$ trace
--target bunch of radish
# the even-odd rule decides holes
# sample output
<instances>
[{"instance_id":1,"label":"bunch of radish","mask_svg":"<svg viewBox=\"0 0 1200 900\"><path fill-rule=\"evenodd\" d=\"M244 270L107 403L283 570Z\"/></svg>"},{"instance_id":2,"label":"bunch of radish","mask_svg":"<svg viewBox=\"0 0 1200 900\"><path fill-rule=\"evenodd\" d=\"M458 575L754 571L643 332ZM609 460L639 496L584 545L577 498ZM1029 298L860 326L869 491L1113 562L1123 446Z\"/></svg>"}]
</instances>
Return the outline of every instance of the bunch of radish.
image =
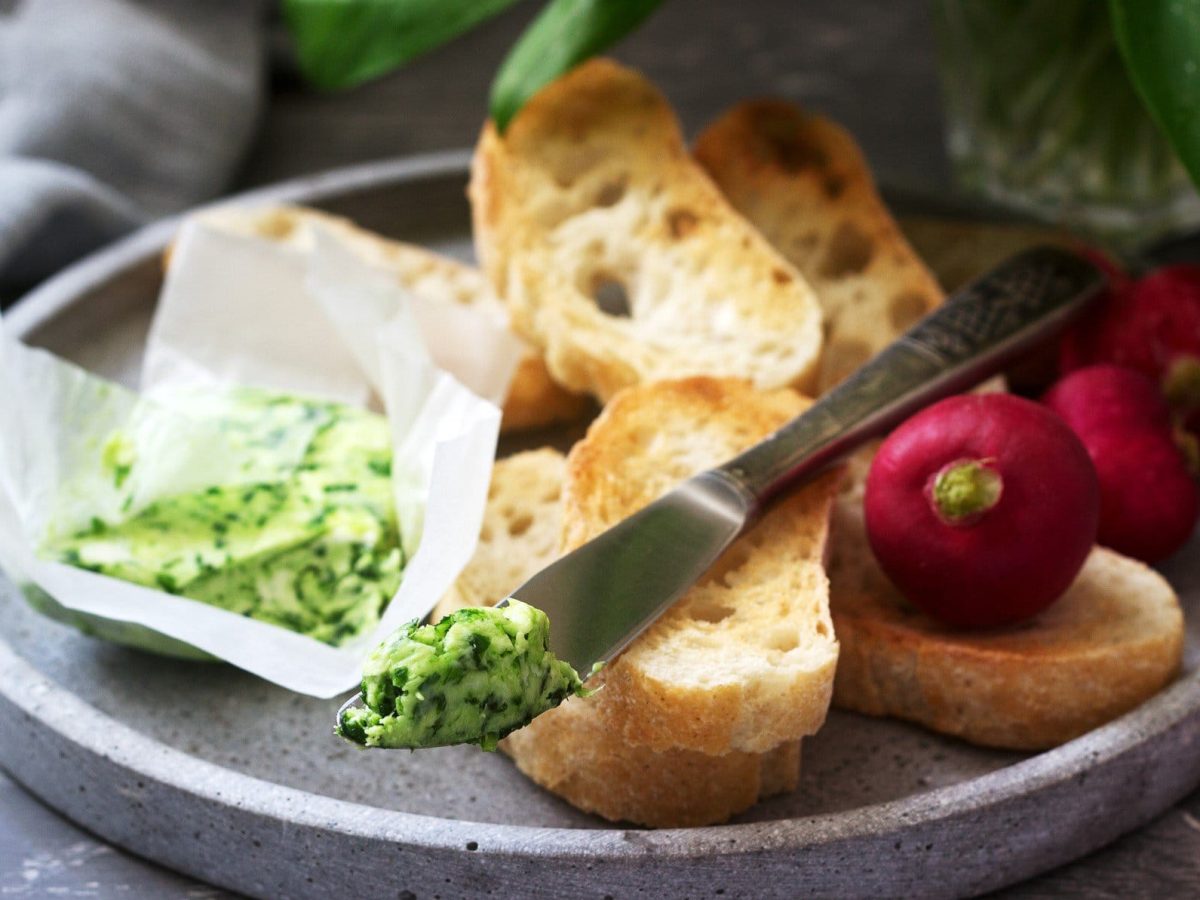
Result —
<instances>
[{"instance_id":1,"label":"bunch of radish","mask_svg":"<svg viewBox=\"0 0 1200 900\"><path fill-rule=\"evenodd\" d=\"M1200 506L1200 496L1184 453L1177 442L1170 409L1160 389L1151 379L1132 369L1105 363L1083 367L1063 377L1043 398L1046 405L1066 422L1083 443L1095 467L1101 498L1098 543L1150 563L1165 559L1181 547L1192 533Z\"/></svg>"},{"instance_id":2,"label":"bunch of radish","mask_svg":"<svg viewBox=\"0 0 1200 900\"><path fill-rule=\"evenodd\" d=\"M1060 377L1038 402L1000 393L954 397L927 408L894 431L878 451L867 480L864 510L868 537L881 567L912 604L953 627L1003 626L1030 618L1054 602L1072 583L1095 542L1152 564L1173 555L1189 540L1200 514L1200 491L1195 480L1200 419L1200 266L1166 266L1137 280L1108 265L1110 288L1094 309L1062 339L1058 357Z\"/></svg>"}]
</instances>

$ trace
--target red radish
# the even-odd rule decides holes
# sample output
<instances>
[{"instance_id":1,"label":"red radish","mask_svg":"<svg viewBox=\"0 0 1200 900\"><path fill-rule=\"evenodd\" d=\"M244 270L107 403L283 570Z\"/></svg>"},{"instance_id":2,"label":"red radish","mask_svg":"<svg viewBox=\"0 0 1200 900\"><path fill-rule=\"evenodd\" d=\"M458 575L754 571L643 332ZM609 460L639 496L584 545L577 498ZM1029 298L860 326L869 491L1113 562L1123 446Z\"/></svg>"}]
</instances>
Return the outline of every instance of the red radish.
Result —
<instances>
[{"instance_id":1,"label":"red radish","mask_svg":"<svg viewBox=\"0 0 1200 900\"><path fill-rule=\"evenodd\" d=\"M878 450L867 479L865 501L866 526L872 549L887 575L914 605L949 624L962 627L992 627L1027 620L1051 604L1069 587L1090 552L1097 534L1099 495L1095 473L1084 447L1062 420L1037 403L1007 394L953 396L924 410L896 429Z\"/></svg>"},{"instance_id":2,"label":"red radish","mask_svg":"<svg viewBox=\"0 0 1200 900\"><path fill-rule=\"evenodd\" d=\"M1142 373L1114 365L1099 365L1082 368L1064 377L1043 398L1048 407L1060 415L1081 439L1093 461L1099 482L1101 501L1099 543L1149 563L1161 560L1178 550L1192 534L1200 509L1200 492L1192 479L1186 455L1175 442L1168 405L1158 386Z\"/></svg>"},{"instance_id":3,"label":"red radish","mask_svg":"<svg viewBox=\"0 0 1200 900\"><path fill-rule=\"evenodd\" d=\"M1200 266L1183 264L1162 268L1136 281L1113 278L1108 296L1094 315L1087 317L1063 339L1060 356L1061 371L1067 373L1091 364L1113 363L1140 371L1160 384L1175 407L1185 413L1200 408Z\"/></svg>"},{"instance_id":4,"label":"red radish","mask_svg":"<svg viewBox=\"0 0 1200 900\"><path fill-rule=\"evenodd\" d=\"M1148 377L1131 369L1111 364L1100 364L1080 369L1061 379L1044 396L1043 401L1064 419L1076 434L1113 429L1147 429L1158 432L1169 432L1172 426L1170 409L1160 388Z\"/></svg>"}]
</instances>

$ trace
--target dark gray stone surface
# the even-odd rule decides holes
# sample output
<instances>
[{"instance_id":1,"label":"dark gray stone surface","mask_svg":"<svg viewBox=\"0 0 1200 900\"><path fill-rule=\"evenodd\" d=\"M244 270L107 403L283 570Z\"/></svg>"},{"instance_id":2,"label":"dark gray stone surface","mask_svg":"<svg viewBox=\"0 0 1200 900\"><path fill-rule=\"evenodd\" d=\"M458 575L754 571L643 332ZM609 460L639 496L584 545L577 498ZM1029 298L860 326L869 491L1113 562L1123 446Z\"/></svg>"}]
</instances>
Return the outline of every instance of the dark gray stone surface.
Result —
<instances>
[{"instance_id":1,"label":"dark gray stone surface","mask_svg":"<svg viewBox=\"0 0 1200 900\"><path fill-rule=\"evenodd\" d=\"M196 882L132 856L87 833L44 806L0 772L0 897L36 898L41 897L119 897L131 900L206 900L233 896L228 892Z\"/></svg>"},{"instance_id":2,"label":"dark gray stone surface","mask_svg":"<svg viewBox=\"0 0 1200 900\"><path fill-rule=\"evenodd\" d=\"M929 1L913 0L670 0L613 54L643 71L662 88L691 135L730 105L751 96L781 95L834 117L851 130L863 146L880 180L894 187L944 189L950 174L942 143L942 123ZM524 2L488 25L378 81L335 95L315 96L279 70L264 132L248 161L243 182L254 185L349 163L473 145L484 117L489 83L496 66L538 5Z\"/></svg>"}]
</instances>

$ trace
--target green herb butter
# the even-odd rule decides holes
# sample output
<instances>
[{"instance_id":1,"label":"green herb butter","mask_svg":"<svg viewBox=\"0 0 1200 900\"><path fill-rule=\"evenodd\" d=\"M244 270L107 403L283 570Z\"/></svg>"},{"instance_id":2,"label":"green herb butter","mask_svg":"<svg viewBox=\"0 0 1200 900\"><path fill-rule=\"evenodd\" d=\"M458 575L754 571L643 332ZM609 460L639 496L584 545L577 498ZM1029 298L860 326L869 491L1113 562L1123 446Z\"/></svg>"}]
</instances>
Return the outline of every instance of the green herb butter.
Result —
<instances>
[{"instance_id":1,"label":"green herb butter","mask_svg":"<svg viewBox=\"0 0 1200 900\"><path fill-rule=\"evenodd\" d=\"M429 626L413 622L393 634L371 653L364 669L361 691L365 707L344 710L337 731L343 737L370 748L419 748L471 742L492 751L499 740L574 694L584 695L580 677L569 664L556 658L548 649L549 621L544 612L514 599L502 607L462 609Z\"/></svg>"},{"instance_id":2,"label":"green herb butter","mask_svg":"<svg viewBox=\"0 0 1200 900\"><path fill-rule=\"evenodd\" d=\"M161 497L118 523L93 518L88 528L49 542L43 553L68 564L204 602L338 645L374 627L399 585L404 559L398 536L391 480L392 441L387 419L355 407L241 389L231 394L222 426L235 446L247 450L263 480ZM132 481L140 463L130 440L117 433L101 448L101 460L117 489ZM302 453L296 463L297 440Z\"/></svg>"}]
</instances>

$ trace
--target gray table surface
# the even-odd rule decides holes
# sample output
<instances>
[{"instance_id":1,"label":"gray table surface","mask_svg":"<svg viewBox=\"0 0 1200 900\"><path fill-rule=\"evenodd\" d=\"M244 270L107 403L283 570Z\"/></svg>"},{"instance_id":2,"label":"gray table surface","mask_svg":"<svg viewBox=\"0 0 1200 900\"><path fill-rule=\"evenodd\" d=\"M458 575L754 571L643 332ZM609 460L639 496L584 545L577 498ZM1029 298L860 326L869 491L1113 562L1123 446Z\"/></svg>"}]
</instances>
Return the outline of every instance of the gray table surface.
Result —
<instances>
[{"instance_id":1,"label":"gray table surface","mask_svg":"<svg viewBox=\"0 0 1200 900\"><path fill-rule=\"evenodd\" d=\"M926 3L921 0L741 0L673 0L616 54L649 74L669 95L690 134L728 105L746 96L772 94L791 98L836 117L857 135L882 182L896 187L943 192L951 179L943 150L934 53ZM378 82L339 95L318 95L304 89L285 64L274 66L270 107L236 188L245 188L335 166L472 144L483 117L490 73L535 7L525 2L492 25ZM175 875L97 840L45 808L0 772L0 897L213 898L229 894ZM1147 826L1085 859L1000 893L1010 898L1129 897L1200 897L1200 794L1199 790Z\"/></svg>"}]
</instances>

